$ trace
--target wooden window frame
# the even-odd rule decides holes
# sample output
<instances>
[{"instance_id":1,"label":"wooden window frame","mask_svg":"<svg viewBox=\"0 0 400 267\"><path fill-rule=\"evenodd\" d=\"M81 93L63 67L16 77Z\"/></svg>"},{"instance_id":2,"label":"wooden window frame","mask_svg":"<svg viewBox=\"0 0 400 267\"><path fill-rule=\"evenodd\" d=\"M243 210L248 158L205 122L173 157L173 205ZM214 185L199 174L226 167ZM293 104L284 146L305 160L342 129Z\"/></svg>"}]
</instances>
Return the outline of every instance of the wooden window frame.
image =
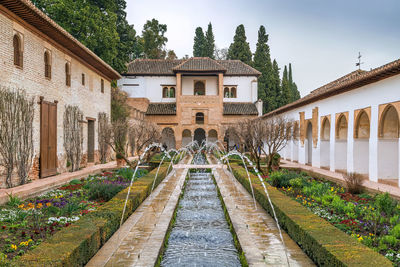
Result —
<instances>
[{"instance_id":1,"label":"wooden window frame","mask_svg":"<svg viewBox=\"0 0 400 267\"><path fill-rule=\"evenodd\" d=\"M18 68L23 69L23 38L22 38L20 33L14 33L13 36L13 48L14 62L14 66ZM16 39L18 43L16 45Z\"/></svg>"},{"instance_id":2,"label":"wooden window frame","mask_svg":"<svg viewBox=\"0 0 400 267\"><path fill-rule=\"evenodd\" d=\"M101 93L105 94L104 93L104 79L101 79Z\"/></svg>"},{"instance_id":3,"label":"wooden window frame","mask_svg":"<svg viewBox=\"0 0 400 267\"><path fill-rule=\"evenodd\" d=\"M45 50L44 55L45 72L44 74L46 79L51 80L52 76L52 71L51 56L51 52L49 50ZM47 55L47 59L46 61L46 57Z\"/></svg>"},{"instance_id":4,"label":"wooden window frame","mask_svg":"<svg viewBox=\"0 0 400 267\"><path fill-rule=\"evenodd\" d=\"M223 97L226 98L237 98L237 86L235 85L225 85L224 87L224 93ZM226 97L226 92L225 90L228 89L227 94L228 94Z\"/></svg>"},{"instance_id":5,"label":"wooden window frame","mask_svg":"<svg viewBox=\"0 0 400 267\"><path fill-rule=\"evenodd\" d=\"M66 86L71 87L71 64L68 60L65 64L65 79L66 77L65 84Z\"/></svg>"},{"instance_id":6,"label":"wooden window frame","mask_svg":"<svg viewBox=\"0 0 400 267\"><path fill-rule=\"evenodd\" d=\"M176 98L176 86L174 85L162 85L162 98L168 99L172 99ZM173 96L171 96L171 95L173 91Z\"/></svg>"},{"instance_id":7,"label":"wooden window frame","mask_svg":"<svg viewBox=\"0 0 400 267\"><path fill-rule=\"evenodd\" d=\"M81 82L82 86L86 86L86 77L85 73L82 73L81 76Z\"/></svg>"}]
</instances>

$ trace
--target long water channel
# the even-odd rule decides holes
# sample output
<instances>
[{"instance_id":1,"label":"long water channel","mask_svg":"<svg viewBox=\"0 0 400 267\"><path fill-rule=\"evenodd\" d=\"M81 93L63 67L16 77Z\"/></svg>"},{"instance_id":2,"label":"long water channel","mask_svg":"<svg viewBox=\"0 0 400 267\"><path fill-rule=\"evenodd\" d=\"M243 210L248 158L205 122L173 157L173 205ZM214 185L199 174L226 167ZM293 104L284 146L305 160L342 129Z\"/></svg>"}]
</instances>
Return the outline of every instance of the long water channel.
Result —
<instances>
[{"instance_id":1,"label":"long water channel","mask_svg":"<svg viewBox=\"0 0 400 267\"><path fill-rule=\"evenodd\" d=\"M209 174L206 170L198 170L198 172L189 172L189 178L186 185L183 197L179 202L176 219L168 240L168 245L165 251L162 259L161 266L205 266L209 267L214 266L231 266L229 267L241 266L239 259L237 250L225 216L221 202L218 196L217 190L210 172ZM194 163L205 163L203 157L196 157Z\"/></svg>"}]
</instances>

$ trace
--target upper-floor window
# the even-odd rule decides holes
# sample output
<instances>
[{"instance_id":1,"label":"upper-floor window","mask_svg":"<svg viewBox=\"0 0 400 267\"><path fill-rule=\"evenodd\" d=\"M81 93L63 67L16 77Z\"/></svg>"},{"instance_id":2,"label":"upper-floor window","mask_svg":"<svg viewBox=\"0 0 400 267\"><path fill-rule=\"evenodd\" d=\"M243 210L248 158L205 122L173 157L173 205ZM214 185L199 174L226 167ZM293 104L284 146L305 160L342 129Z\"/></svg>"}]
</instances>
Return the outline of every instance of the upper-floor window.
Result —
<instances>
[{"instance_id":1,"label":"upper-floor window","mask_svg":"<svg viewBox=\"0 0 400 267\"><path fill-rule=\"evenodd\" d=\"M81 82L84 87L85 85L85 75L83 72L81 75Z\"/></svg>"},{"instance_id":2,"label":"upper-floor window","mask_svg":"<svg viewBox=\"0 0 400 267\"><path fill-rule=\"evenodd\" d=\"M225 87L224 88L224 98L236 98L237 96L237 90L236 86L227 86Z\"/></svg>"},{"instance_id":3,"label":"upper-floor window","mask_svg":"<svg viewBox=\"0 0 400 267\"><path fill-rule=\"evenodd\" d=\"M21 38L18 34L14 34L13 39L14 57L14 65L22 68L23 66L23 59L22 42Z\"/></svg>"},{"instance_id":4,"label":"upper-floor window","mask_svg":"<svg viewBox=\"0 0 400 267\"><path fill-rule=\"evenodd\" d=\"M175 87L171 86L164 86L163 89L163 94L162 92L163 98L175 98Z\"/></svg>"},{"instance_id":5,"label":"upper-floor window","mask_svg":"<svg viewBox=\"0 0 400 267\"><path fill-rule=\"evenodd\" d=\"M69 62L66 62L65 65L65 72L66 82L66 86L71 86L71 66Z\"/></svg>"},{"instance_id":6,"label":"upper-floor window","mask_svg":"<svg viewBox=\"0 0 400 267\"><path fill-rule=\"evenodd\" d=\"M194 86L194 95L205 95L205 82L203 81L195 81Z\"/></svg>"},{"instance_id":7,"label":"upper-floor window","mask_svg":"<svg viewBox=\"0 0 400 267\"><path fill-rule=\"evenodd\" d=\"M105 80L101 79L101 93L104 93L104 81Z\"/></svg>"},{"instance_id":8,"label":"upper-floor window","mask_svg":"<svg viewBox=\"0 0 400 267\"><path fill-rule=\"evenodd\" d=\"M196 113L195 120L196 118L196 124L204 124L204 113L200 112Z\"/></svg>"},{"instance_id":9,"label":"upper-floor window","mask_svg":"<svg viewBox=\"0 0 400 267\"><path fill-rule=\"evenodd\" d=\"M45 51L44 54L44 61L45 69L44 74L45 72L45 78L51 79L51 55L49 51Z\"/></svg>"}]
</instances>

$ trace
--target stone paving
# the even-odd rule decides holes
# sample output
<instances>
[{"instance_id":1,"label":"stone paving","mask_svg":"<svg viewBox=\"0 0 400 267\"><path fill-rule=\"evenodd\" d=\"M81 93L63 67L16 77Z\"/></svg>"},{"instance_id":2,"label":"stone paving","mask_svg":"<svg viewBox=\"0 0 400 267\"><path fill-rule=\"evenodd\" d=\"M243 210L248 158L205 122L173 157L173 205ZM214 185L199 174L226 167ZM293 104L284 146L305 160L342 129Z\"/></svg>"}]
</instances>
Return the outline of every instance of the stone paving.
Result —
<instances>
[{"instance_id":1,"label":"stone paving","mask_svg":"<svg viewBox=\"0 0 400 267\"><path fill-rule=\"evenodd\" d=\"M177 169L169 174L164 180L127 220L122 226L87 264L86 267L111 266L153 266L157 259L161 248L164 244L164 238L177 203L188 171L188 169Z\"/></svg>"},{"instance_id":2,"label":"stone paving","mask_svg":"<svg viewBox=\"0 0 400 267\"><path fill-rule=\"evenodd\" d=\"M24 199L35 196L65 184L74 179L78 179L83 178L91 174L99 173L103 170L108 170L117 168L116 160L108 163L89 166L75 172L66 172L58 175L36 180L33 181L27 184L11 188L4 189L0 189L0 204L5 204L9 199L9 195L17 196L22 199ZM134 159L133 156L130 160Z\"/></svg>"},{"instance_id":3,"label":"stone paving","mask_svg":"<svg viewBox=\"0 0 400 267\"><path fill-rule=\"evenodd\" d=\"M295 169L299 169L311 172L321 176L327 179L335 182L344 183L343 174L337 172L333 172L328 170L315 167L285 160L281 160L282 165L281 166L282 168ZM375 192L387 192L393 197L400 200L400 188L392 185L380 183L368 180L364 180L363 185L368 191Z\"/></svg>"},{"instance_id":4,"label":"stone paving","mask_svg":"<svg viewBox=\"0 0 400 267\"><path fill-rule=\"evenodd\" d=\"M213 171L219 188L236 233L247 260L249 266L288 266L283 246L279 234L278 229L272 217L257 203L255 209L253 198L247 191L233 176L233 175L225 169L214 169ZM290 266L316 266L308 257L294 241L283 231L284 240L289 260Z\"/></svg>"}]
</instances>

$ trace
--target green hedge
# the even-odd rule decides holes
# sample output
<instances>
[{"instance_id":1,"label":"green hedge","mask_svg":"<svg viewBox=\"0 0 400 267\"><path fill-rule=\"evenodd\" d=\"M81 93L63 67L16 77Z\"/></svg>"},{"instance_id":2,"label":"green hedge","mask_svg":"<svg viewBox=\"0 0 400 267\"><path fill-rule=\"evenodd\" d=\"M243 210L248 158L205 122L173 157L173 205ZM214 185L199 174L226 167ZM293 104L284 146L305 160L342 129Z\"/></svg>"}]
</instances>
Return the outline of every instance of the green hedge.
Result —
<instances>
[{"instance_id":1,"label":"green hedge","mask_svg":"<svg viewBox=\"0 0 400 267\"><path fill-rule=\"evenodd\" d=\"M109 201L95 211L84 216L80 220L68 227L63 229L34 249L12 263L13 265L18 266L83 266L90 260L119 227L122 212L128 189L128 187L115 196ZM157 168L150 172L133 183L129 197L125 214L124 221L128 218L145 199L150 193ZM168 166L163 164L160 169L155 185L156 186L165 178Z\"/></svg>"},{"instance_id":2,"label":"green hedge","mask_svg":"<svg viewBox=\"0 0 400 267\"><path fill-rule=\"evenodd\" d=\"M314 214L302 205L271 186L266 184L279 221L281 226L289 235L293 240L297 242L312 260L320 266L393 266L391 262L382 255L363 245L353 238L332 225L328 222ZM271 208L262 186L259 180L255 175L250 173L256 199L262 206L267 211L272 214ZM251 191L245 169L236 164L232 164L232 169L237 180L250 192Z\"/></svg>"}]
</instances>

